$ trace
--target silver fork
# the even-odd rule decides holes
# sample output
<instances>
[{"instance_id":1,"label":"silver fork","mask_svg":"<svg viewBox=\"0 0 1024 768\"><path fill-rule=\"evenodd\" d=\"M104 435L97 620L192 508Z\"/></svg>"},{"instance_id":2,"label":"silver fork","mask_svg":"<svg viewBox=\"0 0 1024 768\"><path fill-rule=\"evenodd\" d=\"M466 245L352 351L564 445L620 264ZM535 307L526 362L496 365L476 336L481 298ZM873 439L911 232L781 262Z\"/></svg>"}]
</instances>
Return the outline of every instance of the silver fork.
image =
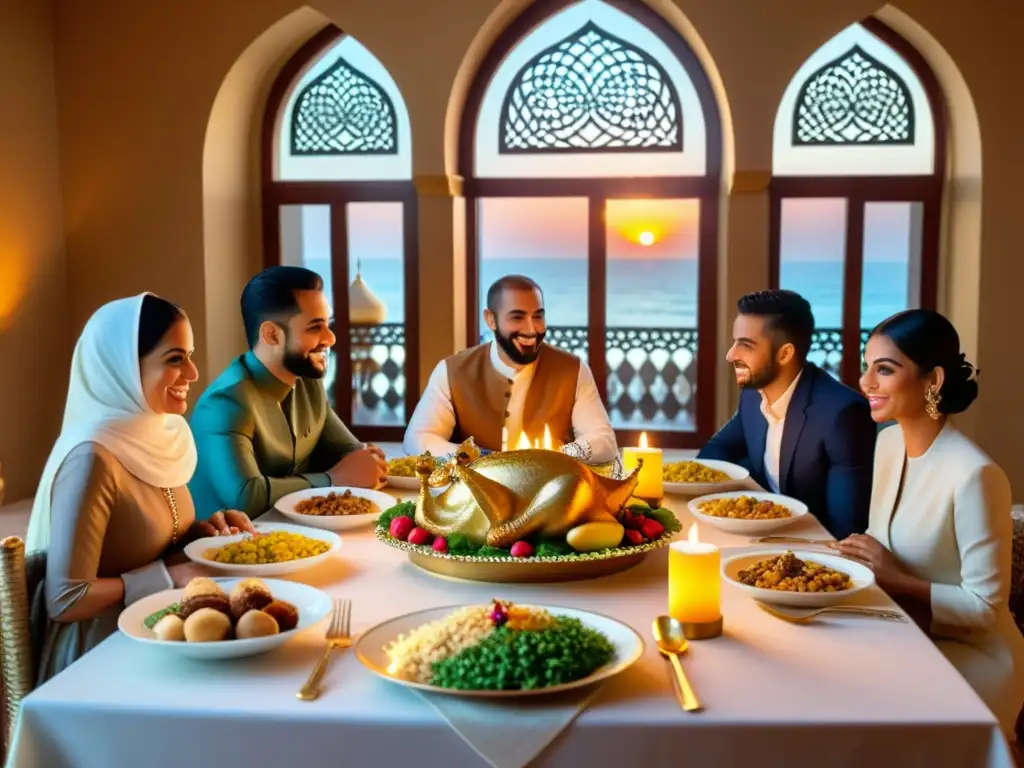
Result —
<instances>
[{"instance_id":1,"label":"silver fork","mask_svg":"<svg viewBox=\"0 0 1024 768\"><path fill-rule=\"evenodd\" d=\"M320 683L327 668L332 652L338 649L345 649L351 646L352 640L350 635L351 601L347 599L335 599L332 617L326 635L327 645L323 655L298 693L297 698L304 701L313 701L321 694Z\"/></svg>"}]
</instances>

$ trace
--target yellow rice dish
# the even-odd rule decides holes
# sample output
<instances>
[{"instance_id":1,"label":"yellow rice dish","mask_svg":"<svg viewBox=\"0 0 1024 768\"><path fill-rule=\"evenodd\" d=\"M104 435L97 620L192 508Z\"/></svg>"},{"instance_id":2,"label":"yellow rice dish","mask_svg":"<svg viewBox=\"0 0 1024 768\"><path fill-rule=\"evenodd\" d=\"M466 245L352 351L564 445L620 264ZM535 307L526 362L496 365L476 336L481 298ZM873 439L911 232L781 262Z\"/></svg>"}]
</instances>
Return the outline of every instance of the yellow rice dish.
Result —
<instances>
[{"instance_id":1,"label":"yellow rice dish","mask_svg":"<svg viewBox=\"0 0 1024 768\"><path fill-rule=\"evenodd\" d=\"M274 531L267 534L258 534L249 538L206 551L202 554L206 559L221 563L239 565L261 565L298 560L318 556L328 551L330 547L328 542L285 531Z\"/></svg>"},{"instance_id":2,"label":"yellow rice dish","mask_svg":"<svg viewBox=\"0 0 1024 768\"><path fill-rule=\"evenodd\" d=\"M387 475L394 477L412 477L416 476L415 469L416 464L419 460L419 456L406 456L387 460Z\"/></svg>"},{"instance_id":3,"label":"yellow rice dish","mask_svg":"<svg viewBox=\"0 0 1024 768\"><path fill-rule=\"evenodd\" d=\"M792 511L788 508L768 500L762 500L749 496L739 496L741 497L715 499L699 505L700 512L707 516L737 519L756 520L778 519L792 517Z\"/></svg>"},{"instance_id":4,"label":"yellow rice dish","mask_svg":"<svg viewBox=\"0 0 1024 768\"><path fill-rule=\"evenodd\" d=\"M695 461L682 461L666 464L663 469L663 478L664 482L683 483L711 483L728 481L731 477L726 473Z\"/></svg>"}]
</instances>

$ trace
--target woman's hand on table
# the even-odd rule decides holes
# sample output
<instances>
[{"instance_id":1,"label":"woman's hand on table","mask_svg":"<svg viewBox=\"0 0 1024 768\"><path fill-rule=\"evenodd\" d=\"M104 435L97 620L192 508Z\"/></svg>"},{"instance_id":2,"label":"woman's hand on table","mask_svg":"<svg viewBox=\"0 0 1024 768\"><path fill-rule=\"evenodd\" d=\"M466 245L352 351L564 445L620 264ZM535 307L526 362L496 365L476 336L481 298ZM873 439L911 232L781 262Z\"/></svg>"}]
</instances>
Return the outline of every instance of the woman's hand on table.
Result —
<instances>
[{"instance_id":1,"label":"woman's hand on table","mask_svg":"<svg viewBox=\"0 0 1024 768\"><path fill-rule=\"evenodd\" d=\"M229 535L240 533L256 533L250 519L245 513L235 510L225 510L214 513L208 520L196 520L189 531L188 538L192 540L200 538Z\"/></svg>"},{"instance_id":2,"label":"woman's hand on table","mask_svg":"<svg viewBox=\"0 0 1024 768\"><path fill-rule=\"evenodd\" d=\"M899 593L904 588L911 577L903 570L895 556L870 535L862 534L855 534L835 543L834 548L842 555L862 563L871 569L879 586L888 591Z\"/></svg>"}]
</instances>

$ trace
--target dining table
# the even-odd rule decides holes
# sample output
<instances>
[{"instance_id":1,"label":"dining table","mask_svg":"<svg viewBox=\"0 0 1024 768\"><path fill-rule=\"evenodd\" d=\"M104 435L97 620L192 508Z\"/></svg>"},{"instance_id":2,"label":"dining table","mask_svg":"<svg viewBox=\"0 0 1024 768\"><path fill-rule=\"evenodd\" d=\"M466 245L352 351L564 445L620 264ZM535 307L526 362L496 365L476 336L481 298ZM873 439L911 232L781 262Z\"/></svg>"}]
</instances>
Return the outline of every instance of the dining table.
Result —
<instances>
[{"instance_id":1,"label":"dining table","mask_svg":"<svg viewBox=\"0 0 1024 768\"><path fill-rule=\"evenodd\" d=\"M463 701L461 732L443 703L372 673L351 650L336 651L316 701L301 701L295 696L324 650L327 620L264 655L223 661L194 661L116 633L24 699L6 765L12 768L216 768L231 766L310 768L408 766L637 766L925 766L929 768L1012 767L1010 750L991 712L916 623L837 615L806 624L792 624L767 613L743 591L726 581L720 595L725 628L718 638L692 641L681 663L704 708L697 713L682 711L674 694L671 667L659 653L650 631L654 617L667 613L668 551L658 548L629 570L598 578L556 583L493 584L451 579L419 570L404 553L377 540L371 526L341 532L342 548L331 560L280 578L302 581L351 602L351 628L354 635L393 617L428 608L506 600L526 604L570 607L603 614L631 626L645 641L641 658L620 674L594 687L566 718L564 704L544 704L544 696L515 704ZM472 743L472 721L514 744L541 738L518 757L490 754ZM759 547L748 538L701 524L699 538L721 547L722 557ZM810 513L783 530L786 535L816 539L832 538ZM873 587L851 598L854 604L900 610L880 588ZM683 537L693 521L684 496L667 495L662 503L681 521ZM548 715L565 718L552 735L538 737ZM415 492L384 489L399 499L414 498ZM260 521L287 521L270 511Z\"/></svg>"}]
</instances>

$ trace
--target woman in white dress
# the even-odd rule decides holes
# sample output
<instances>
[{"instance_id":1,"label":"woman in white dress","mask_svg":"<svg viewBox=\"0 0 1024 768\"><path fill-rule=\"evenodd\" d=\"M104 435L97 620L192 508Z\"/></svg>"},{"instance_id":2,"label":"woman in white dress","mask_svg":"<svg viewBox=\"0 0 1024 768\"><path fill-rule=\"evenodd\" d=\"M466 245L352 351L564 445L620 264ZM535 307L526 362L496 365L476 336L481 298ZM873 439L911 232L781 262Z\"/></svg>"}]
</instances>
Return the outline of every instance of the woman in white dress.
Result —
<instances>
[{"instance_id":1,"label":"woman in white dress","mask_svg":"<svg viewBox=\"0 0 1024 768\"><path fill-rule=\"evenodd\" d=\"M977 372L960 351L958 334L948 320L934 311L912 310L890 317L871 332L865 351L866 370L860 382L877 423L895 420L898 425L882 430L877 441L868 532L839 541L838 550L871 566L880 586L921 621L940 649L996 715L1005 734L1013 741L1015 724L1024 702L1024 640L1008 608L1011 577L1012 531L1010 487L1005 473L949 420L949 415L963 412L978 395Z\"/></svg>"}]
</instances>

